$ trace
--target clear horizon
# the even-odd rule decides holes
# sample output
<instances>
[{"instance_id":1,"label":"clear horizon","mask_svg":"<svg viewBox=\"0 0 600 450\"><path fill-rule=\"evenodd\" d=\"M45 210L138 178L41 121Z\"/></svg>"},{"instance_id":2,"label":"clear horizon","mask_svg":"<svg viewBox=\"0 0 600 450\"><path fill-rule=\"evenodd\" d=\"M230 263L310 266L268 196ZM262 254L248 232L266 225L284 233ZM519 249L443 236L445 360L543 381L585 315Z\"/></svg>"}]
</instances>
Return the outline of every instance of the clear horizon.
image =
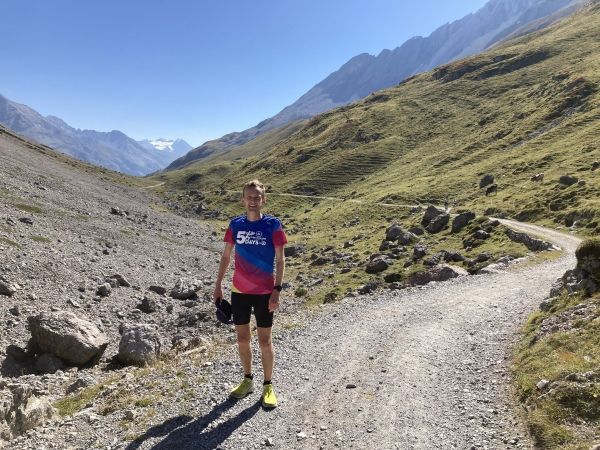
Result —
<instances>
[{"instance_id":1,"label":"clear horizon","mask_svg":"<svg viewBox=\"0 0 600 450\"><path fill-rule=\"evenodd\" d=\"M44 115L57 116L73 127L101 131L119 130L135 139L182 138L194 147L231 132L244 130L279 112L351 58L361 53L379 54L383 49L394 49L413 36L426 36L440 26L474 12L485 4L486 0L464 0L453 3L429 0L416 4L387 0L365 2L332 0L324 4L313 0L282 4L273 0L252 4L238 0L207 5L190 0L175 1L166 8L157 0L143 2L110 0L99 2L9 0L3 7L3 25L0 29L0 58L6 66L0 73L0 94L15 102L24 104Z\"/></svg>"}]
</instances>

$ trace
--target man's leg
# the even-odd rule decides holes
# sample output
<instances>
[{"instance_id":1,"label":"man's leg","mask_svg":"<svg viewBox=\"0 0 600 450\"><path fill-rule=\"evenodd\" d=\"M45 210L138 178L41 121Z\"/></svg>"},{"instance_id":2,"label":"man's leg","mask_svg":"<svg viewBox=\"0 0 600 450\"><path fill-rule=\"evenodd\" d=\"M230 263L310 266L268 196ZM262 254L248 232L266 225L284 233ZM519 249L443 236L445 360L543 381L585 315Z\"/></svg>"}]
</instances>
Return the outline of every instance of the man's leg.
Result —
<instances>
[{"instance_id":1,"label":"man's leg","mask_svg":"<svg viewBox=\"0 0 600 450\"><path fill-rule=\"evenodd\" d=\"M254 311L257 324L257 333L258 337L264 376L264 381L262 399L262 405L266 408L274 408L278 404L272 383L272 379L274 362L274 353L272 339L272 335L273 313L268 311L268 303L270 294L257 297L254 307Z\"/></svg>"},{"instance_id":2,"label":"man's leg","mask_svg":"<svg viewBox=\"0 0 600 450\"><path fill-rule=\"evenodd\" d=\"M235 325L237 336L238 348L240 359L245 375L248 375L252 373L252 354L250 342L251 337L250 324L246 324L242 325Z\"/></svg>"},{"instance_id":3,"label":"man's leg","mask_svg":"<svg viewBox=\"0 0 600 450\"><path fill-rule=\"evenodd\" d=\"M259 344L261 352L261 357L265 381L272 381L272 376L274 364L274 351L272 341L272 327L257 327L257 332Z\"/></svg>"}]
</instances>

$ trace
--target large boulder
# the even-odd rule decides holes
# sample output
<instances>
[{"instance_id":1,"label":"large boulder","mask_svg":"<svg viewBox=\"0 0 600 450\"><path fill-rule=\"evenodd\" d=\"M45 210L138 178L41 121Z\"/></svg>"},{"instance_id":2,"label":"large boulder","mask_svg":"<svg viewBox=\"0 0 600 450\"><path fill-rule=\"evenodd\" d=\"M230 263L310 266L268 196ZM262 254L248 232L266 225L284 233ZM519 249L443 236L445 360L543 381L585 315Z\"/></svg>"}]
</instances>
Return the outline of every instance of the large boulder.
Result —
<instances>
[{"instance_id":1,"label":"large boulder","mask_svg":"<svg viewBox=\"0 0 600 450\"><path fill-rule=\"evenodd\" d=\"M440 264L424 272L418 272L410 276L407 283L412 286L424 285L434 281L439 282L445 281L456 277L468 275L468 272L464 269L460 267L444 264Z\"/></svg>"},{"instance_id":2,"label":"large boulder","mask_svg":"<svg viewBox=\"0 0 600 450\"><path fill-rule=\"evenodd\" d=\"M398 238L404 231L402 227L396 223L391 224L386 230L386 234L385 239L387 241L396 241Z\"/></svg>"},{"instance_id":3,"label":"large boulder","mask_svg":"<svg viewBox=\"0 0 600 450\"><path fill-rule=\"evenodd\" d=\"M379 273L385 271L389 267L390 263L388 259L384 256L377 256L369 261L366 266L366 272L372 274Z\"/></svg>"},{"instance_id":4,"label":"large boulder","mask_svg":"<svg viewBox=\"0 0 600 450\"><path fill-rule=\"evenodd\" d=\"M31 332L33 344L44 353L50 353L58 357L69 365L80 367L100 358L109 343L107 336L93 323L77 316L73 312L63 311L57 311L28 317L29 328Z\"/></svg>"},{"instance_id":5,"label":"large boulder","mask_svg":"<svg viewBox=\"0 0 600 450\"><path fill-rule=\"evenodd\" d=\"M293 244L286 246L284 249L284 255L287 257L296 257L305 252L307 247L303 244Z\"/></svg>"},{"instance_id":6,"label":"large boulder","mask_svg":"<svg viewBox=\"0 0 600 450\"><path fill-rule=\"evenodd\" d=\"M583 271L598 283L600 283L600 238L591 238L583 241L578 247L576 251L577 263L577 268Z\"/></svg>"},{"instance_id":7,"label":"large boulder","mask_svg":"<svg viewBox=\"0 0 600 450\"><path fill-rule=\"evenodd\" d=\"M32 386L26 384L10 383L6 381L0 380L0 447L2 447L2 440L7 441L23 433L36 427L40 426L57 417L57 412L46 398L39 398L34 395Z\"/></svg>"},{"instance_id":8,"label":"large boulder","mask_svg":"<svg viewBox=\"0 0 600 450\"><path fill-rule=\"evenodd\" d=\"M481 188L485 187L494 183L494 176L490 174L486 174L480 179L479 186Z\"/></svg>"},{"instance_id":9,"label":"large boulder","mask_svg":"<svg viewBox=\"0 0 600 450\"><path fill-rule=\"evenodd\" d=\"M386 229L385 241L397 241L401 245L407 245L417 240L418 240L417 236L411 232L404 229L397 224L393 224Z\"/></svg>"},{"instance_id":10,"label":"large boulder","mask_svg":"<svg viewBox=\"0 0 600 450\"><path fill-rule=\"evenodd\" d=\"M445 210L437 208L433 205L429 205L426 210L421 221L422 225L426 228L432 220L436 217L440 215L445 214Z\"/></svg>"},{"instance_id":11,"label":"large boulder","mask_svg":"<svg viewBox=\"0 0 600 450\"><path fill-rule=\"evenodd\" d=\"M441 213L443 214L438 215L432 219L426 227L426 230L430 233L437 233L441 231L446 227L449 222L449 214L445 213Z\"/></svg>"},{"instance_id":12,"label":"large boulder","mask_svg":"<svg viewBox=\"0 0 600 450\"><path fill-rule=\"evenodd\" d=\"M171 290L170 294L172 298L179 299L188 299L195 296L197 292L203 284L197 280L190 280L183 278L179 278L176 282L175 286Z\"/></svg>"},{"instance_id":13,"label":"large boulder","mask_svg":"<svg viewBox=\"0 0 600 450\"><path fill-rule=\"evenodd\" d=\"M456 233L463 229L466 225L476 217L475 213L469 211L465 211L455 216L452 222L451 232Z\"/></svg>"},{"instance_id":14,"label":"large boulder","mask_svg":"<svg viewBox=\"0 0 600 450\"><path fill-rule=\"evenodd\" d=\"M413 251L413 260L417 260L423 257L427 254L427 246L423 244L418 244L414 246Z\"/></svg>"},{"instance_id":15,"label":"large boulder","mask_svg":"<svg viewBox=\"0 0 600 450\"><path fill-rule=\"evenodd\" d=\"M124 325L119 346L118 358L123 364L130 365L144 366L156 360L161 352L161 343L159 334L157 330L154 326L146 324L137 324L133 325Z\"/></svg>"},{"instance_id":16,"label":"large boulder","mask_svg":"<svg viewBox=\"0 0 600 450\"><path fill-rule=\"evenodd\" d=\"M581 291L585 291L589 294L596 292L600 287L600 283L589 276L587 272L576 267L576 268L568 270L564 273L562 277L556 280L551 287L549 298L554 298L560 296L564 289L570 295Z\"/></svg>"},{"instance_id":17,"label":"large boulder","mask_svg":"<svg viewBox=\"0 0 600 450\"><path fill-rule=\"evenodd\" d=\"M550 250L554 248L553 244L539 239L533 238L525 233L515 231L511 229L507 229L505 233L512 241L516 242L521 243L526 246L529 250L537 252L546 250Z\"/></svg>"},{"instance_id":18,"label":"large boulder","mask_svg":"<svg viewBox=\"0 0 600 450\"><path fill-rule=\"evenodd\" d=\"M578 182L578 178L570 175L563 175L559 177L559 183L566 186L570 186Z\"/></svg>"}]
</instances>

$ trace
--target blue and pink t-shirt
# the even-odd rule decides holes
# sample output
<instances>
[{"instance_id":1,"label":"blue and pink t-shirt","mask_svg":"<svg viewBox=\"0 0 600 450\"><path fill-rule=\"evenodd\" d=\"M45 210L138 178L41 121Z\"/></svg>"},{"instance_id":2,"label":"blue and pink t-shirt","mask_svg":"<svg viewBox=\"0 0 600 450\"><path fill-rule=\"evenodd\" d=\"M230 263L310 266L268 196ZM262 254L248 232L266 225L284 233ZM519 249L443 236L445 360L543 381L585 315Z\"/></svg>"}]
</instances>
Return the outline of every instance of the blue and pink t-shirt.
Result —
<instances>
[{"instance_id":1,"label":"blue and pink t-shirt","mask_svg":"<svg viewBox=\"0 0 600 450\"><path fill-rule=\"evenodd\" d=\"M249 294L268 294L272 292L274 284L274 269L275 247L283 246L288 242L279 219L269 215L263 215L260 220L250 221L243 215L232 219L224 237L224 241L235 245L235 265L232 290L234 292Z\"/></svg>"}]
</instances>

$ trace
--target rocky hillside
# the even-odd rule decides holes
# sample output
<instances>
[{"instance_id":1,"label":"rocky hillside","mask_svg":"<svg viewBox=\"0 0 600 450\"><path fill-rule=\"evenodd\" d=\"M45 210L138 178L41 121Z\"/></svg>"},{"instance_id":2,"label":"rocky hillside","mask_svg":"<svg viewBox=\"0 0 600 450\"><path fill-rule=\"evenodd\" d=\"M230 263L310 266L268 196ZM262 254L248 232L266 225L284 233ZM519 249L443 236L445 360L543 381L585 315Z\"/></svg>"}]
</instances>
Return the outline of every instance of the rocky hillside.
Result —
<instances>
[{"instance_id":1,"label":"rocky hillside","mask_svg":"<svg viewBox=\"0 0 600 450\"><path fill-rule=\"evenodd\" d=\"M70 126L58 117L50 116L44 117L30 107L12 101L0 95L0 124L21 135L74 157L100 166L132 175L145 175L162 169L172 161L188 151L192 147L184 141L177 139L175 148L170 150L150 144L150 141L137 142L119 131L103 132L76 129Z\"/></svg>"},{"instance_id":2,"label":"rocky hillside","mask_svg":"<svg viewBox=\"0 0 600 450\"><path fill-rule=\"evenodd\" d=\"M474 14L470 14L459 20L441 26L427 37L415 36L393 50L384 50L377 56L364 53L354 57L312 88L297 100L274 116L262 121L254 127L240 132L231 133L219 139L207 142L171 164L167 170L180 168L193 161L202 160L208 156L245 143L264 133L294 121L310 118L318 114L363 98L375 91L392 86L413 75L443 64L478 53L495 45L509 36L514 36L547 26L555 21L581 7L585 2L580 0L492 0Z\"/></svg>"},{"instance_id":3,"label":"rocky hillside","mask_svg":"<svg viewBox=\"0 0 600 450\"><path fill-rule=\"evenodd\" d=\"M217 262L221 238L213 236L205 226L194 220L187 220L164 211L159 200L144 189L145 182L91 166L61 155L48 148L28 142L4 129L0 129L0 260L0 399L0 442L35 427L46 416L57 416L48 405L64 395L68 386L78 383L70 392L95 384L102 378L100 367L126 365L139 358L155 358L160 348L165 352L176 343L205 342L218 332L210 302L205 302ZM148 347L120 348L121 333L139 338L141 332ZM65 360L72 366L95 366L95 372L65 367ZM145 329L130 328L143 322Z\"/></svg>"},{"instance_id":4,"label":"rocky hillside","mask_svg":"<svg viewBox=\"0 0 600 450\"><path fill-rule=\"evenodd\" d=\"M524 329L524 335L515 353L513 370L517 394L526 407L524 411L531 434L537 447L546 449L563 448L581 448L598 449L600 436L597 425L600 418L600 342L597 337L600 327L600 240L596 238L583 241L576 250L577 264L573 269L568 270L554 283L545 300L541 302L540 309L531 315Z\"/></svg>"}]
</instances>

